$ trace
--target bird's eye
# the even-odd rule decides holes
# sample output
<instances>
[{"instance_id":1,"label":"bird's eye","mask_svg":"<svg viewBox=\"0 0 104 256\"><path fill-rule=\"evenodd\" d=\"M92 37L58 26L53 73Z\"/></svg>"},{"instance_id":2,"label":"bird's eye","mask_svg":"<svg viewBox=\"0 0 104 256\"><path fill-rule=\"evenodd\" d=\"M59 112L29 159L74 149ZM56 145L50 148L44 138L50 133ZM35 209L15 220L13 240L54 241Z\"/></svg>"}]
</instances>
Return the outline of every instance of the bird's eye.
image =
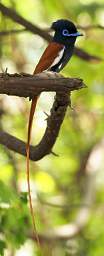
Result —
<instances>
[{"instance_id":1,"label":"bird's eye","mask_svg":"<svg viewBox=\"0 0 104 256\"><path fill-rule=\"evenodd\" d=\"M66 29L65 28L62 32L63 37L64 36L67 36L69 33L70 32Z\"/></svg>"}]
</instances>

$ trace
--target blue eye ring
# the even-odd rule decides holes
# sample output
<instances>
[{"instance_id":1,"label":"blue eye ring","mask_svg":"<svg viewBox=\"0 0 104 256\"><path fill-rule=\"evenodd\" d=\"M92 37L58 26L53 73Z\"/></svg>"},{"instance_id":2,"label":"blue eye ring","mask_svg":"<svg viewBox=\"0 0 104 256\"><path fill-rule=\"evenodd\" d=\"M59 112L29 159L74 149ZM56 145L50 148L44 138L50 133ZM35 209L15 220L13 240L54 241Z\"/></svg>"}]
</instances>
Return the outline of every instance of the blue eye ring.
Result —
<instances>
[{"instance_id":1,"label":"blue eye ring","mask_svg":"<svg viewBox=\"0 0 104 256\"><path fill-rule=\"evenodd\" d=\"M63 29L62 34L64 36L68 36L69 35L69 31L67 29Z\"/></svg>"},{"instance_id":2,"label":"blue eye ring","mask_svg":"<svg viewBox=\"0 0 104 256\"><path fill-rule=\"evenodd\" d=\"M74 37L83 36L83 34L77 31L78 32L72 33L70 34L68 30L67 29L63 29L62 34L63 36L70 37Z\"/></svg>"}]
</instances>

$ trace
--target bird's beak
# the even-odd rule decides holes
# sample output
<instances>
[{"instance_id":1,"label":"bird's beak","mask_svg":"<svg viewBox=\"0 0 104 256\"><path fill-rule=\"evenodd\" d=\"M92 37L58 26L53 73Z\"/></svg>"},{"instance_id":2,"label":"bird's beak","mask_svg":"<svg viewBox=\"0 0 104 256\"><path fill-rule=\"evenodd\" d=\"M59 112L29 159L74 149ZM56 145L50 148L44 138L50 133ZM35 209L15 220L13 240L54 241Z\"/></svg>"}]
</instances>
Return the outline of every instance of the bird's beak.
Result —
<instances>
[{"instance_id":1,"label":"bird's beak","mask_svg":"<svg viewBox=\"0 0 104 256\"><path fill-rule=\"evenodd\" d=\"M77 31L76 36L82 36L84 35L80 32L78 32Z\"/></svg>"}]
</instances>

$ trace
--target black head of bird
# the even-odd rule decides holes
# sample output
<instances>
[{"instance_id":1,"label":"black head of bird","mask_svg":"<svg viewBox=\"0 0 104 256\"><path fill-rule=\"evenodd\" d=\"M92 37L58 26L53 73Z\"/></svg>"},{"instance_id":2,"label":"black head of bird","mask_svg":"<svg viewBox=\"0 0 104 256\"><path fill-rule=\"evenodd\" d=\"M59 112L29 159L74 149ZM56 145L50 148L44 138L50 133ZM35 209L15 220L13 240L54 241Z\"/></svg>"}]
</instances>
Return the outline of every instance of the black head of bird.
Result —
<instances>
[{"instance_id":1,"label":"black head of bird","mask_svg":"<svg viewBox=\"0 0 104 256\"><path fill-rule=\"evenodd\" d=\"M67 47L71 44L73 45L75 43L76 39L78 36L82 36L83 35L79 32L78 32L76 27L73 22L69 21L70 20L59 19L61 20L57 20L57 21L52 23L51 29L55 31L54 38L53 36L53 41L57 42L58 43L62 44Z\"/></svg>"}]
</instances>

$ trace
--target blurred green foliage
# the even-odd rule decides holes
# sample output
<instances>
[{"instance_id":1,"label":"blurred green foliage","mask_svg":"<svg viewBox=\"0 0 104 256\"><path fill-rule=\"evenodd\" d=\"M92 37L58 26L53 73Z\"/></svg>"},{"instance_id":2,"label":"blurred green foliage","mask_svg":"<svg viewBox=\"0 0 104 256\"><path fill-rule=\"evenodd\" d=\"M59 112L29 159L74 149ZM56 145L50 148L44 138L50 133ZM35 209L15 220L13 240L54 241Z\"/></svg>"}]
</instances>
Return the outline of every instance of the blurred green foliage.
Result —
<instances>
[{"instance_id":1,"label":"blurred green foliage","mask_svg":"<svg viewBox=\"0 0 104 256\"><path fill-rule=\"evenodd\" d=\"M104 253L104 229L103 225L104 205L104 160L103 156L104 150L104 60L98 63L88 62L74 56L62 72L66 76L77 77L82 78L87 86L86 89L72 93L72 109L68 109L65 119L61 128L60 134L54 147L54 151L60 156L58 157L50 155L38 162L31 162L31 190L36 217L36 221L37 229L44 234L45 230L65 224L72 223L75 219L84 200L85 190L90 190L90 185L86 183L86 178L85 171L92 172L94 185L93 189L94 197L90 206L90 215L89 219L81 233L69 240L58 243L43 244L43 250L45 255L64 256L68 255L85 256L102 256ZM0 255L17 255L22 255L23 251L28 255L38 255L30 236L32 229L31 216L28 208L27 199L26 164L25 158L9 150L0 145ZM104 25L104 0L73 0L68 1L62 0L59 1L55 0L28 0L24 1L14 0L3 0L2 3L9 7L13 8L21 15L30 21L42 28L48 27L52 21L62 18L70 19L80 26L88 26L96 24ZM8 67L8 72L23 72L32 73L37 62L46 46L46 42L38 36L33 35L27 31L23 33L0 37L0 66L1 72ZM1 96L0 107L4 112L0 119L0 127L13 135L18 137L26 141L27 135L27 125L30 106L29 100L19 99L15 97ZM77 46L85 50L92 55L98 56L103 59L104 51L104 30L96 29L85 30L85 36L77 41ZM52 102L52 93L46 93L44 101L44 95L40 98L33 129L32 140L33 144L37 143L43 134L46 123L43 111L47 111L49 113ZM0 14L0 30L18 29L22 27ZM24 243L27 247L25 249Z\"/></svg>"}]
</instances>

